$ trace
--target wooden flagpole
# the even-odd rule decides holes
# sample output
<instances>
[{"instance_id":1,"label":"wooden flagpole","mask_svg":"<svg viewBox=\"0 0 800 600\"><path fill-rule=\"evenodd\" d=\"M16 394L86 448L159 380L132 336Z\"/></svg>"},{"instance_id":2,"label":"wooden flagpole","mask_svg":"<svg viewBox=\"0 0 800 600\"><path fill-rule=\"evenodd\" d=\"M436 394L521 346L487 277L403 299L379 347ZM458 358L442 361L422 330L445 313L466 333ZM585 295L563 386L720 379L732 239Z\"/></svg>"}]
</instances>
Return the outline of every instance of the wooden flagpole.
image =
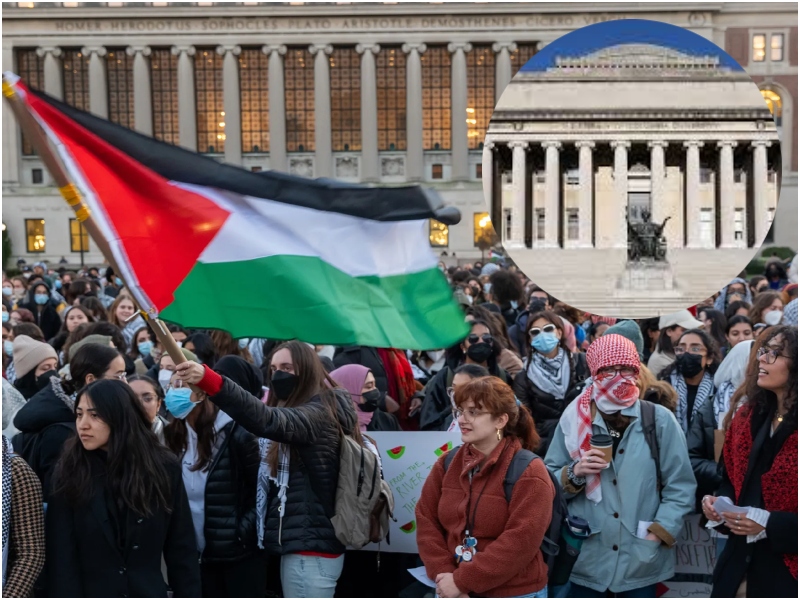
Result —
<instances>
[{"instance_id":1,"label":"wooden flagpole","mask_svg":"<svg viewBox=\"0 0 800 600\"><path fill-rule=\"evenodd\" d=\"M89 208L83 203L81 195L77 188L70 180L59 157L53 152L46 134L30 112L27 106L4 76L2 83L3 95L10 106L20 126L55 181L60 193L75 212L77 219L84 227L116 273L122 274L115 261L108 244L97 225L93 220ZM158 340L176 365L186 361L182 352L164 323L158 319L153 319L142 309L141 314L151 324Z\"/></svg>"}]
</instances>

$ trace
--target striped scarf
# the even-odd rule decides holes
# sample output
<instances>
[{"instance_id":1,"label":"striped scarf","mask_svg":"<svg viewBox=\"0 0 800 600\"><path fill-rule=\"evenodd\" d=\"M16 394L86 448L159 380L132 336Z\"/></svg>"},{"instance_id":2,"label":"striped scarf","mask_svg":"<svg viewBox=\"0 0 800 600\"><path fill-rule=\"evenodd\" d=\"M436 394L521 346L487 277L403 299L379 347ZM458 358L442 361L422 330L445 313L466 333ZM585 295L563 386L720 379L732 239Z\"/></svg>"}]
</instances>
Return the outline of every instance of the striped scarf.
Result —
<instances>
[{"instance_id":1,"label":"striped scarf","mask_svg":"<svg viewBox=\"0 0 800 600\"><path fill-rule=\"evenodd\" d=\"M676 411L676 417L683 430L684 434L688 433L689 423L708 398L714 392L714 385L713 378L708 372L704 373L703 378L699 385L694 404L691 416L687 415L688 409L688 392L686 383L684 377L675 371L670 374L670 383L676 391L678 395L678 405Z\"/></svg>"},{"instance_id":2,"label":"striped scarf","mask_svg":"<svg viewBox=\"0 0 800 600\"><path fill-rule=\"evenodd\" d=\"M278 543L281 544L282 522L285 511L290 471L290 452L287 444L280 444L278 451L278 461L277 476L272 475L266 460L272 441L264 438L258 439L261 460L259 465L256 508L257 514L257 531L259 548L264 549L263 543L268 503L269 480L273 482L278 488L278 497L280 502L279 513L279 520Z\"/></svg>"},{"instance_id":3,"label":"striped scarf","mask_svg":"<svg viewBox=\"0 0 800 600\"><path fill-rule=\"evenodd\" d=\"M13 450L10 440L3 434L2 465L2 573L3 587L5 584L9 549L11 511L12 507L12 460Z\"/></svg>"}]
</instances>

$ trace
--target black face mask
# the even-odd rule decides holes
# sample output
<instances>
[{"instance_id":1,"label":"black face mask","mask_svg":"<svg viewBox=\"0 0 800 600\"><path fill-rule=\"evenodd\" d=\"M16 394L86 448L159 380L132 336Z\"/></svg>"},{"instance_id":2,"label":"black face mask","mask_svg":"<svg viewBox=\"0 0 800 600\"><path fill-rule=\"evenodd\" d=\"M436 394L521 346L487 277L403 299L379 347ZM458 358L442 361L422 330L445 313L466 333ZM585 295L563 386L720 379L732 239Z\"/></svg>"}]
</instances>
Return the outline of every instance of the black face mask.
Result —
<instances>
[{"instance_id":1,"label":"black face mask","mask_svg":"<svg viewBox=\"0 0 800 600\"><path fill-rule=\"evenodd\" d=\"M484 342L480 342L475 344L471 344L467 350L467 356L473 361L477 363L484 363L492 356L494 349L492 345Z\"/></svg>"},{"instance_id":2,"label":"black face mask","mask_svg":"<svg viewBox=\"0 0 800 600\"><path fill-rule=\"evenodd\" d=\"M383 395L381 391L377 389L375 389L361 395L363 402L357 405L362 412L373 412L378 409L379 403Z\"/></svg>"},{"instance_id":3,"label":"black face mask","mask_svg":"<svg viewBox=\"0 0 800 600\"><path fill-rule=\"evenodd\" d=\"M38 377L36 381L36 385L38 390L45 388L49 384L51 377L58 377L58 373L54 370L46 372Z\"/></svg>"},{"instance_id":4,"label":"black face mask","mask_svg":"<svg viewBox=\"0 0 800 600\"><path fill-rule=\"evenodd\" d=\"M702 360L702 356L692 354L688 353L684 353L678 357L676 363L678 372L685 377L691 378L699 374L703 369Z\"/></svg>"},{"instance_id":5,"label":"black face mask","mask_svg":"<svg viewBox=\"0 0 800 600\"><path fill-rule=\"evenodd\" d=\"M272 390L279 400L287 400L295 389L299 381L299 376L283 371L276 371L272 376Z\"/></svg>"}]
</instances>

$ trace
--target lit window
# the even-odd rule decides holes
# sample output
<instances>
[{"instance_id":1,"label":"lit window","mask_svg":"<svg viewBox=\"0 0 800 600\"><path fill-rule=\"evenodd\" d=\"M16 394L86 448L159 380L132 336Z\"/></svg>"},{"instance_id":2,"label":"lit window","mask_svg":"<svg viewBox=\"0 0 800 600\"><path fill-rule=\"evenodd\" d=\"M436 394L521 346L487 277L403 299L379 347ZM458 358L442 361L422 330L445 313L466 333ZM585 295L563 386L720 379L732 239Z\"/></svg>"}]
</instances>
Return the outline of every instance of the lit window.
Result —
<instances>
[{"instance_id":1,"label":"lit window","mask_svg":"<svg viewBox=\"0 0 800 600\"><path fill-rule=\"evenodd\" d=\"M83 55L81 51L74 49L63 51L63 58L62 62L63 70L64 99L67 104L82 111L90 111L89 88L89 57Z\"/></svg>"},{"instance_id":2,"label":"lit window","mask_svg":"<svg viewBox=\"0 0 800 600\"><path fill-rule=\"evenodd\" d=\"M431 247L448 247L449 241L449 230L448 226L434 219L429 219L429 239Z\"/></svg>"},{"instance_id":3,"label":"lit window","mask_svg":"<svg viewBox=\"0 0 800 600\"><path fill-rule=\"evenodd\" d=\"M477 44L467 56L468 90L468 105L466 117L468 128L468 149L479 149L483 143L488 126L495 104L495 55L490 44L484 45Z\"/></svg>"},{"instance_id":4,"label":"lit window","mask_svg":"<svg viewBox=\"0 0 800 600\"><path fill-rule=\"evenodd\" d=\"M383 151L402 151L406 149L406 56L399 47L382 47L376 59L376 80L378 111L378 150Z\"/></svg>"},{"instance_id":5,"label":"lit window","mask_svg":"<svg viewBox=\"0 0 800 600\"><path fill-rule=\"evenodd\" d=\"M473 213L473 219L474 229L473 236L474 246L483 249L488 249L498 241L488 212Z\"/></svg>"},{"instance_id":6,"label":"lit window","mask_svg":"<svg viewBox=\"0 0 800 600\"><path fill-rule=\"evenodd\" d=\"M17 73L27 86L33 89L42 90L44 87L44 76L43 72L44 60L37 55L35 49L20 49L16 51L17 55ZM31 155L35 154L33 147L28 138L22 133L22 149L23 155Z\"/></svg>"},{"instance_id":7,"label":"lit window","mask_svg":"<svg viewBox=\"0 0 800 600\"><path fill-rule=\"evenodd\" d=\"M434 46L428 48L426 52L421 55L422 79L423 137L423 150L449 150L451 146L451 56L446 46Z\"/></svg>"},{"instance_id":8,"label":"lit window","mask_svg":"<svg viewBox=\"0 0 800 600\"><path fill-rule=\"evenodd\" d=\"M307 48L290 48L286 54L284 61L285 91L284 89L287 152L311 152L315 151L314 74L314 60Z\"/></svg>"},{"instance_id":9,"label":"lit window","mask_svg":"<svg viewBox=\"0 0 800 600\"><path fill-rule=\"evenodd\" d=\"M70 238L71 252L88 252L90 247L89 245L90 239L88 232L77 219L70 219Z\"/></svg>"},{"instance_id":10,"label":"lit window","mask_svg":"<svg viewBox=\"0 0 800 600\"><path fill-rule=\"evenodd\" d=\"M765 61L766 53L766 34L757 34L753 36L752 49L753 52L752 57L753 62L761 62Z\"/></svg>"},{"instance_id":11,"label":"lit window","mask_svg":"<svg viewBox=\"0 0 800 600\"><path fill-rule=\"evenodd\" d=\"M44 253L46 244L45 235L45 219L25 219L27 246L27 253Z\"/></svg>"},{"instance_id":12,"label":"lit window","mask_svg":"<svg viewBox=\"0 0 800 600\"><path fill-rule=\"evenodd\" d=\"M109 50L107 57L108 97L109 120L125 127L133 129L134 125L133 58L122 49Z\"/></svg>"},{"instance_id":13,"label":"lit window","mask_svg":"<svg viewBox=\"0 0 800 600\"><path fill-rule=\"evenodd\" d=\"M242 153L269 152L269 105L268 82L268 64L269 58L259 49L244 49L239 57L240 73L241 118L242 136Z\"/></svg>"},{"instance_id":14,"label":"lit window","mask_svg":"<svg viewBox=\"0 0 800 600\"><path fill-rule=\"evenodd\" d=\"M432 179L442 179L443 177L443 165L441 164L433 164L432 167Z\"/></svg>"},{"instance_id":15,"label":"lit window","mask_svg":"<svg viewBox=\"0 0 800 600\"><path fill-rule=\"evenodd\" d=\"M771 34L770 53L770 60L774 62L778 62L783 61L784 53L784 34Z\"/></svg>"},{"instance_id":16,"label":"lit window","mask_svg":"<svg viewBox=\"0 0 800 600\"><path fill-rule=\"evenodd\" d=\"M64 7L71 8L78 7L80 3L76 2L62 2L62 4Z\"/></svg>"},{"instance_id":17,"label":"lit window","mask_svg":"<svg viewBox=\"0 0 800 600\"><path fill-rule=\"evenodd\" d=\"M33 2L18 2L17 4L19 8L34 8L35 3Z\"/></svg>"},{"instance_id":18,"label":"lit window","mask_svg":"<svg viewBox=\"0 0 800 600\"><path fill-rule=\"evenodd\" d=\"M537 53L537 43L517 43L517 49L510 53L510 59L512 67L512 77Z\"/></svg>"},{"instance_id":19,"label":"lit window","mask_svg":"<svg viewBox=\"0 0 800 600\"><path fill-rule=\"evenodd\" d=\"M154 49L150 58L151 72L151 86L153 122L153 132L156 139L175 145L179 144L179 127L177 81L177 56L173 55L169 49Z\"/></svg>"},{"instance_id":20,"label":"lit window","mask_svg":"<svg viewBox=\"0 0 800 600\"><path fill-rule=\"evenodd\" d=\"M762 89L761 92L770 111L775 121L777 127L781 127L782 123L782 100L779 94L770 89Z\"/></svg>"},{"instance_id":21,"label":"lit window","mask_svg":"<svg viewBox=\"0 0 800 600\"><path fill-rule=\"evenodd\" d=\"M330 70L331 131L333 151L361 151L361 85L360 58L354 47L335 47L329 58Z\"/></svg>"},{"instance_id":22,"label":"lit window","mask_svg":"<svg viewBox=\"0 0 800 600\"><path fill-rule=\"evenodd\" d=\"M223 154L225 149L225 117L223 84L222 80L223 58L212 48L197 49L195 60L196 107L197 125L197 145L199 153L216 153Z\"/></svg>"}]
</instances>

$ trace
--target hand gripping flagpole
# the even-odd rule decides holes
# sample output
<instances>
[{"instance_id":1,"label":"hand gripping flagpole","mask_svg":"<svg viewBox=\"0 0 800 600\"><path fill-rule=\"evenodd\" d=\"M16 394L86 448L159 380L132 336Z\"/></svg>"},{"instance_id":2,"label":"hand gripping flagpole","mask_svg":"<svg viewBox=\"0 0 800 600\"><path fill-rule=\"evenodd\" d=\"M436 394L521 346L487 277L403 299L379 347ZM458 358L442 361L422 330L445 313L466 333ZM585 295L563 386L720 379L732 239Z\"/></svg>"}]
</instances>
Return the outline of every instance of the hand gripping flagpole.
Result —
<instances>
[{"instance_id":1,"label":"hand gripping flagpole","mask_svg":"<svg viewBox=\"0 0 800 600\"><path fill-rule=\"evenodd\" d=\"M23 132L29 139L36 152L55 181L60 193L75 212L77 220L81 223L116 273L123 273L118 267L108 244L97 225L92 219L90 210L83 202L80 192L70 180L60 160L52 150L46 135L29 110L28 106L23 102L7 78L3 75L2 88L3 95L10 106ZM187 361L164 323L158 319L151 319L145 310L141 312L151 325L158 340L176 365Z\"/></svg>"}]
</instances>

